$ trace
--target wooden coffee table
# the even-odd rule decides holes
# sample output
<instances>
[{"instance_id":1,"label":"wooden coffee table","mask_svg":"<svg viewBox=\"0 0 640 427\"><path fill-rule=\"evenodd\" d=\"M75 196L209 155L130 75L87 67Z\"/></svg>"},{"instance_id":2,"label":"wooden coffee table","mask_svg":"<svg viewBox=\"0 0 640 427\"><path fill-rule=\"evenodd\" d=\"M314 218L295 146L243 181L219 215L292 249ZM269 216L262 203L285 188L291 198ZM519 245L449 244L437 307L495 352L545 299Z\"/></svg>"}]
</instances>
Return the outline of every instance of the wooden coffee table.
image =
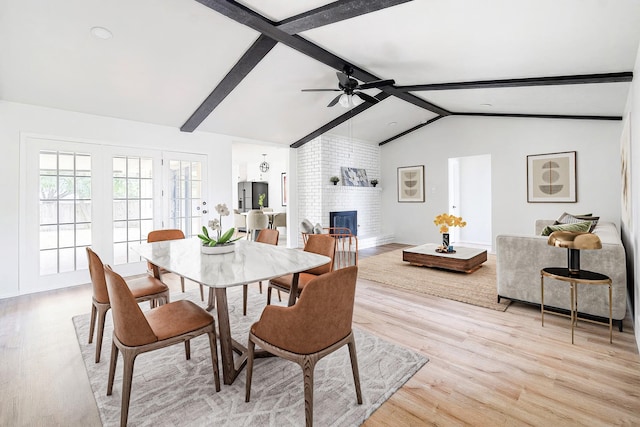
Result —
<instances>
[{"instance_id":1,"label":"wooden coffee table","mask_svg":"<svg viewBox=\"0 0 640 427\"><path fill-rule=\"evenodd\" d=\"M440 253L436 252L437 244L425 244L403 250L403 261L407 261L413 265L439 268L466 273L471 273L480 268L487 259L487 250L455 246L455 253Z\"/></svg>"}]
</instances>

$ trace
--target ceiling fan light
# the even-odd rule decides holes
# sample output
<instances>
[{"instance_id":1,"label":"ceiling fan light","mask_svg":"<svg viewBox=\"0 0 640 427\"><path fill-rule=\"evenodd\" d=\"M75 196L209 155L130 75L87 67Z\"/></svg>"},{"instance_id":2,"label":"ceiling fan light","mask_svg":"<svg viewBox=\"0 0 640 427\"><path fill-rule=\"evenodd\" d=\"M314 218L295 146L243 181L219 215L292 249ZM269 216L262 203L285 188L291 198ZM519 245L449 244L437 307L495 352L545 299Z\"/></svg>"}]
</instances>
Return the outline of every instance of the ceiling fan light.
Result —
<instances>
[{"instance_id":1,"label":"ceiling fan light","mask_svg":"<svg viewBox=\"0 0 640 427\"><path fill-rule=\"evenodd\" d=\"M358 106L362 104L364 101L363 99L356 95L355 95L353 96L352 97L352 102L354 106Z\"/></svg>"},{"instance_id":2,"label":"ceiling fan light","mask_svg":"<svg viewBox=\"0 0 640 427\"><path fill-rule=\"evenodd\" d=\"M349 107L351 103L349 98L350 98L347 94L343 94L340 96L339 103L342 107L347 108Z\"/></svg>"}]
</instances>

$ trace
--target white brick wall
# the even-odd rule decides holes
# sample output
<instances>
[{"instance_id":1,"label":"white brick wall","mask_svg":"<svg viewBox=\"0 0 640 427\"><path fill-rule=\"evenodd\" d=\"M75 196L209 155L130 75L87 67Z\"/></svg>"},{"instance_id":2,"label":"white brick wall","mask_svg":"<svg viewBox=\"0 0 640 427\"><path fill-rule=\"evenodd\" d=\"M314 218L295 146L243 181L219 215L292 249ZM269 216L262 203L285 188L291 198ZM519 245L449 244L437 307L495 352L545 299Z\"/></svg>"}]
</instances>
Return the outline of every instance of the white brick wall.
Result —
<instances>
[{"instance_id":1,"label":"white brick wall","mask_svg":"<svg viewBox=\"0 0 640 427\"><path fill-rule=\"evenodd\" d=\"M366 169L368 179L380 178L380 149L377 145L334 135L324 135L309 142L298 149L298 183L299 205L298 211L300 220L307 218L314 224L319 223L323 226L329 226L329 213L335 211L356 210L358 217L358 238L361 248L392 241L391 237L385 238L381 237L381 184L377 187L356 187L344 186L342 180L335 186L328 180L332 176L341 176L341 167L352 167Z\"/></svg>"}]
</instances>

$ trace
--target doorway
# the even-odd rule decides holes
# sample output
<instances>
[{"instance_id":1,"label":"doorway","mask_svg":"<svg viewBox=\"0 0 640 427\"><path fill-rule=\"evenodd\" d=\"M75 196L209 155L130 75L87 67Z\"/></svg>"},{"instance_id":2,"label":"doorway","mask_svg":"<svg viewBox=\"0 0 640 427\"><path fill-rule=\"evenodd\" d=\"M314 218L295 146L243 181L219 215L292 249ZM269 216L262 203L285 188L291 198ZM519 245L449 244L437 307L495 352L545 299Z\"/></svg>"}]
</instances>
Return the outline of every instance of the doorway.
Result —
<instances>
[{"instance_id":1,"label":"doorway","mask_svg":"<svg viewBox=\"0 0 640 427\"><path fill-rule=\"evenodd\" d=\"M459 245L482 248L492 251L492 235L491 226L492 222L491 167L491 155L479 155L454 158L450 158L448 163L449 185L449 213L461 217L467 222L467 226L463 228L454 227L450 230L452 243Z\"/></svg>"}]
</instances>

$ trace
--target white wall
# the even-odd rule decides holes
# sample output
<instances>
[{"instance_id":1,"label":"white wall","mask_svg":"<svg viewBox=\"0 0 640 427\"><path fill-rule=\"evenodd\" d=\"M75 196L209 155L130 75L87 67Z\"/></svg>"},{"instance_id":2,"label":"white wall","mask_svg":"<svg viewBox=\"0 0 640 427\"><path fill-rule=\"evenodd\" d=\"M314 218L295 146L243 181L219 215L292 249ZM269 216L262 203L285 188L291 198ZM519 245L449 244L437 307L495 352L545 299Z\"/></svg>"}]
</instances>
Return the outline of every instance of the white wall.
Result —
<instances>
[{"instance_id":1,"label":"white wall","mask_svg":"<svg viewBox=\"0 0 640 427\"><path fill-rule=\"evenodd\" d=\"M605 220L620 223L620 177L619 138L622 127L621 121L604 121L510 118L468 117L447 117L381 147L382 182L386 183L382 196L383 233L394 233L396 242L411 244L439 241L440 236L432 221L436 214L448 211L448 158L489 154L492 160L492 245L495 246L495 236L508 233L529 234L533 233L535 220L539 218L555 218L564 212L592 212ZM577 203L527 203L526 155L549 153L577 150ZM425 165L426 203L398 203L395 184L398 166ZM482 225L468 224L468 228Z\"/></svg>"},{"instance_id":2,"label":"white wall","mask_svg":"<svg viewBox=\"0 0 640 427\"><path fill-rule=\"evenodd\" d=\"M0 170L0 180L3 184L4 201L0 205L0 269L3 273L3 279L0 283L0 298L19 295L18 259L19 235L19 183L21 178L19 169L20 137L21 133L37 134L69 140L88 141L98 143L176 151L184 151L208 154L209 188L208 200L215 204L224 202L232 206L231 189L231 137L198 132L185 133L173 128L123 120L0 101L0 143L4 153L3 166ZM232 225L232 218L228 217L229 223L224 227Z\"/></svg>"},{"instance_id":3,"label":"white wall","mask_svg":"<svg viewBox=\"0 0 640 427\"><path fill-rule=\"evenodd\" d=\"M640 350L640 263L637 259L640 229L640 199L639 195L640 187L640 85L635 80L631 86L625 114L625 119L629 120L631 140L631 163L630 167L631 181L630 191L631 195L631 220L629 225L623 222L622 227L623 240L627 254L628 268L628 278L634 290L633 300L628 302L635 308L633 322L637 345ZM634 76L640 75L640 49L639 47L634 68ZM620 142L617 147L620 148Z\"/></svg>"}]
</instances>

